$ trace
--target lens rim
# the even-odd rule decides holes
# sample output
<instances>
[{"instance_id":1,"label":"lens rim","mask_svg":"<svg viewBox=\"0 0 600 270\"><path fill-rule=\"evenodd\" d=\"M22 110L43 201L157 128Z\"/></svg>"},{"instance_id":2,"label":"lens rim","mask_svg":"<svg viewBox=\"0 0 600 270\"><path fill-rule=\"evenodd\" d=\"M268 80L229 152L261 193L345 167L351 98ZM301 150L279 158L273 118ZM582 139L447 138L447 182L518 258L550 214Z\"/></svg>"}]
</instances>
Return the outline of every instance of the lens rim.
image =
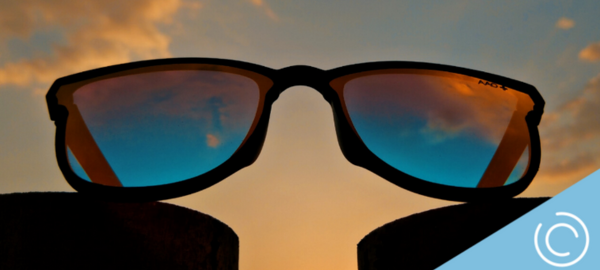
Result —
<instances>
[{"instance_id":1,"label":"lens rim","mask_svg":"<svg viewBox=\"0 0 600 270\"><path fill-rule=\"evenodd\" d=\"M267 93L273 83L268 77L261 73L269 74L272 70L256 65L234 61L227 61L206 59L199 61L193 58L186 59L164 59L136 62L112 66L88 71L64 77L56 80L51 87L46 97L51 119L55 121L56 128L55 145L57 161L60 169L68 183L79 192L103 199L115 201L153 201L183 196L209 187L221 181L242 168L252 164L257 157L266 133L266 125L269 116L270 108L265 108L266 103L270 107L273 101L268 102ZM230 72L245 76L255 81L259 87L259 99L257 111L248 133L238 148L228 160L215 168L199 176L173 183L161 185L142 187L120 187L103 185L86 181L73 172L68 160L66 151L66 128L69 112L67 108L59 103L58 95L63 99L68 99L76 89L99 80L153 71L178 70L172 69L172 65L190 65L187 69L194 69L201 65L211 66L216 65Z\"/></svg>"},{"instance_id":2,"label":"lens rim","mask_svg":"<svg viewBox=\"0 0 600 270\"><path fill-rule=\"evenodd\" d=\"M311 87L320 92L332 107L338 142L345 157L353 164L364 168L400 187L425 196L454 201L478 201L513 197L525 190L530 184L538 170L541 156L540 142L538 128L545 102L536 88L528 84L501 76L474 70L441 64L401 61L374 62L349 65L329 70L324 70L307 66L292 66L277 70L254 64L240 61L211 58L170 58L135 62L96 69L75 74L57 79L52 85L46 97L51 120L55 121L56 129L55 145L58 165L68 183L76 190L87 195L113 201L128 201L133 202L163 200L187 195L207 188L219 182L243 168L252 164L258 157L265 139L272 105L281 93L292 86L302 85ZM240 147L227 161L205 174L178 182L163 185L143 187L120 187L108 186L92 183L78 177L72 170L67 159L65 138L68 110L58 103L57 95L62 86L93 80L121 72L125 72L141 68L157 67L175 64L198 64L215 65L248 71L265 80L259 84L261 90L259 102L263 106L257 113L249 133ZM354 130L343 100L343 94L336 79L352 74L383 69L418 69L443 71L460 74L503 85L530 96L534 103L534 108L526 117L531 143L531 154L528 172L519 180L506 186L490 188L465 188L442 185L422 180L403 173L384 162L369 150Z\"/></svg>"}]
</instances>

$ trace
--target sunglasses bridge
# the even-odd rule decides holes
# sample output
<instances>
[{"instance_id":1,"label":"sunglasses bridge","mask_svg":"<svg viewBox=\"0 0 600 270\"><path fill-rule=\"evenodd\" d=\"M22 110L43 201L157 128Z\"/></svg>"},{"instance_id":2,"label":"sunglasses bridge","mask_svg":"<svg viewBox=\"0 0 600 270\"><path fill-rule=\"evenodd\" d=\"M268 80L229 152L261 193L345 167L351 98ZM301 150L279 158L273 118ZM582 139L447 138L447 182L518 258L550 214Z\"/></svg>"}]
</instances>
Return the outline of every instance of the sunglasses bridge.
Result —
<instances>
[{"instance_id":1,"label":"sunglasses bridge","mask_svg":"<svg viewBox=\"0 0 600 270\"><path fill-rule=\"evenodd\" d=\"M322 94L324 98L328 101L333 93L326 90L328 86L328 81L326 80L326 71L311 66L301 65L295 65L280 69L275 72L276 76L273 76L274 82L274 87L273 91L278 96L283 92L288 89L295 86L305 86L310 87Z\"/></svg>"}]
</instances>

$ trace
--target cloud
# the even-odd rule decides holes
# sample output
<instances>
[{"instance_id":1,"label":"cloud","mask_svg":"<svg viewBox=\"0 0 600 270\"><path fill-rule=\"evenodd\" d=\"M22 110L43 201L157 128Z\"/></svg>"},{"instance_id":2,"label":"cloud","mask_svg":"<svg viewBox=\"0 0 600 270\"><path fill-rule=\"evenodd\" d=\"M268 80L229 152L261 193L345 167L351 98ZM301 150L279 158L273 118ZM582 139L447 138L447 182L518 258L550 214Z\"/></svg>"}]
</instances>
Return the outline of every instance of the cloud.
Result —
<instances>
[{"instance_id":1,"label":"cloud","mask_svg":"<svg viewBox=\"0 0 600 270\"><path fill-rule=\"evenodd\" d=\"M208 146L213 148L217 147L220 143L220 141L216 136L211 134L207 134L206 136L207 140L207 142L206 140Z\"/></svg>"},{"instance_id":2,"label":"cloud","mask_svg":"<svg viewBox=\"0 0 600 270\"><path fill-rule=\"evenodd\" d=\"M227 130L236 130L248 126L252 123L259 104L259 90L257 84L249 78L234 74L225 72L186 70L144 73L128 76L124 76L93 82L80 87L73 95L75 103L86 117L86 124L93 126L101 126L107 123L117 122L126 115L139 118L140 122L157 117L166 117L188 121L193 120L204 128L222 131L223 128ZM59 103L63 104L63 100L59 98Z\"/></svg>"},{"instance_id":3,"label":"cloud","mask_svg":"<svg viewBox=\"0 0 600 270\"><path fill-rule=\"evenodd\" d=\"M263 0L249 0L253 5L257 7L262 9L269 18L275 21L278 21L279 19L278 17L267 3Z\"/></svg>"},{"instance_id":4,"label":"cloud","mask_svg":"<svg viewBox=\"0 0 600 270\"><path fill-rule=\"evenodd\" d=\"M415 119L421 118L427 122L426 127L421 130L422 134L432 138L432 142L438 143L445 139L467 134L489 142L497 143L502 139L519 100L520 104L527 110L532 110L533 104L530 98L513 90L505 91L495 84L487 85L477 78L444 72L424 71L419 73L394 74L375 74L352 79L344 85L344 97L347 105L355 114L374 119L379 119L382 115L391 116L398 116L409 115ZM403 120L399 118L393 117L389 119L392 126L405 124L393 122ZM420 91L407 91L407 89L417 89Z\"/></svg>"},{"instance_id":5,"label":"cloud","mask_svg":"<svg viewBox=\"0 0 600 270\"><path fill-rule=\"evenodd\" d=\"M35 0L8 1L0 0L0 43L15 38L26 39L36 32L42 32L57 28L64 32L65 43L53 45L50 55L9 62L0 67L0 86L9 84L23 86L27 86L37 83L48 84L59 77L94 68L141 59L170 57L169 47L170 38L159 30L158 25L171 23L176 12L184 3L180 0L131 0L75 1L59 0L55 1Z\"/></svg>"},{"instance_id":6,"label":"cloud","mask_svg":"<svg viewBox=\"0 0 600 270\"><path fill-rule=\"evenodd\" d=\"M540 178L551 179L550 181L576 181L600 168L600 124L597 119L600 114L600 74L589 81L581 95L565 104L555 112L545 115L541 123L540 128L543 155L540 172Z\"/></svg>"},{"instance_id":7,"label":"cloud","mask_svg":"<svg viewBox=\"0 0 600 270\"><path fill-rule=\"evenodd\" d=\"M571 19L565 17L561 17L556 23L555 25L557 28L567 30L572 28L575 26L575 22Z\"/></svg>"},{"instance_id":8,"label":"cloud","mask_svg":"<svg viewBox=\"0 0 600 270\"><path fill-rule=\"evenodd\" d=\"M595 42L590 44L582 50L580 51L579 55L579 59L586 61L593 62L599 61L600 59L600 42Z\"/></svg>"}]
</instances>

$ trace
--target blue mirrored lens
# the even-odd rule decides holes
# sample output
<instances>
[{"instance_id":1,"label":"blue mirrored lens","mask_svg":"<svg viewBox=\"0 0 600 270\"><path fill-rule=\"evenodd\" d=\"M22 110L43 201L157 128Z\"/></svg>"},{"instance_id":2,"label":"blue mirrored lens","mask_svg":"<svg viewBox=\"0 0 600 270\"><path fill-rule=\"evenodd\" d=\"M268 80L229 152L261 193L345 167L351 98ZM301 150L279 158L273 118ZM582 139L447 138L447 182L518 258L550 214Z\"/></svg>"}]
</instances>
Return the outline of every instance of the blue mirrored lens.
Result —
<instances>
[{"instance_id":1,"label":"blue mirrored lens","mask_svg":"<svg viewBox=\"0 0 600 270\"><path fill-rule=\"evenodd\" d=\"M97 157L86 157L86 151L72 151L68 138L79 136L77 131L69 132L76 126L74 112L78 109L98 148L121 185L125 187L155 186L177 182L198 176L210 171L228 160L243 143L251 128L259 106L260 92L257 83L250 78L238 74L211 70L166 70L128 75L100 80L82 86L73 93L73 102L77 107L70 110L67 132L68 159L74 172L81 178L98 183L103 183L102 179L94 181L91 171L94 167L79 162L86 159L96 161Z\"/></svg>"},{"instance_id":2,"label":"blue mirrored lens","mask_svg":"<svg viewBox=\"0 0 600 270\"><path fill-rule=\"evenodd\" d=\"M343 93L347 112L355 130L370 151L391 166L409 175L430 182L451 186L468 188L501 186L513 183L521 178L527 170L529 159L529 135L525 119L526 112L533 110L533 103L529 96L501 85L458 74L436 71L410 70L384 70L356 75L345 83ZM499 151L499 146L504 139L503 151Z\"/></svg>"}]
</instances>

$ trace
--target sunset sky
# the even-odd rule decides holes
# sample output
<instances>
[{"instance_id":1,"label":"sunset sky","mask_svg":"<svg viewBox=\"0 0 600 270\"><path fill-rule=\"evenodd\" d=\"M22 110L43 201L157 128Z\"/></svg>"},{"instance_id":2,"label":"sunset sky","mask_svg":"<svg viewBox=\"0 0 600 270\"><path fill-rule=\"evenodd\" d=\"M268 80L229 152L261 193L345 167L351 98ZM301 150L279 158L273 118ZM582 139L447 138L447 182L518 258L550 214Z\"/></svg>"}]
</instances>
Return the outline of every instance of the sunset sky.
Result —
<instances>
[{"instance_id":1,"label":"sunset sky","mask_svg":"<svg viewBox=\"0 0 600 270\"><path fill-rule=\"evenodd\" d=\"M521 196L553 196L600 167L600 2L596 1L393 1L294 1L254 0L250 1L134 0L73 1L61 0L0 0L0 193L40 191L73 191L57 167L54 150L54 124L49 118L44 96L54 79L93 68L145 59L176 57L208 57L241 60L275 68L304 64L327 69L355 63L388 60L406 60L446 64L480 70L519 80L536 86L546 101L546 110L540 126L542 145L541 169L530 187ZM166 201L211 215L229 225L240 236L240 270L357 269L356 244L368 233L379 226L414 213L455 203L421 196L402 189L364 169L352 165L343 157L336 140L331 108L318 92L308 87L294 87L283 93L273 107L268 134L261 155L255 163L209 189L184 197Z\"/></svg>"}]
</instances>

